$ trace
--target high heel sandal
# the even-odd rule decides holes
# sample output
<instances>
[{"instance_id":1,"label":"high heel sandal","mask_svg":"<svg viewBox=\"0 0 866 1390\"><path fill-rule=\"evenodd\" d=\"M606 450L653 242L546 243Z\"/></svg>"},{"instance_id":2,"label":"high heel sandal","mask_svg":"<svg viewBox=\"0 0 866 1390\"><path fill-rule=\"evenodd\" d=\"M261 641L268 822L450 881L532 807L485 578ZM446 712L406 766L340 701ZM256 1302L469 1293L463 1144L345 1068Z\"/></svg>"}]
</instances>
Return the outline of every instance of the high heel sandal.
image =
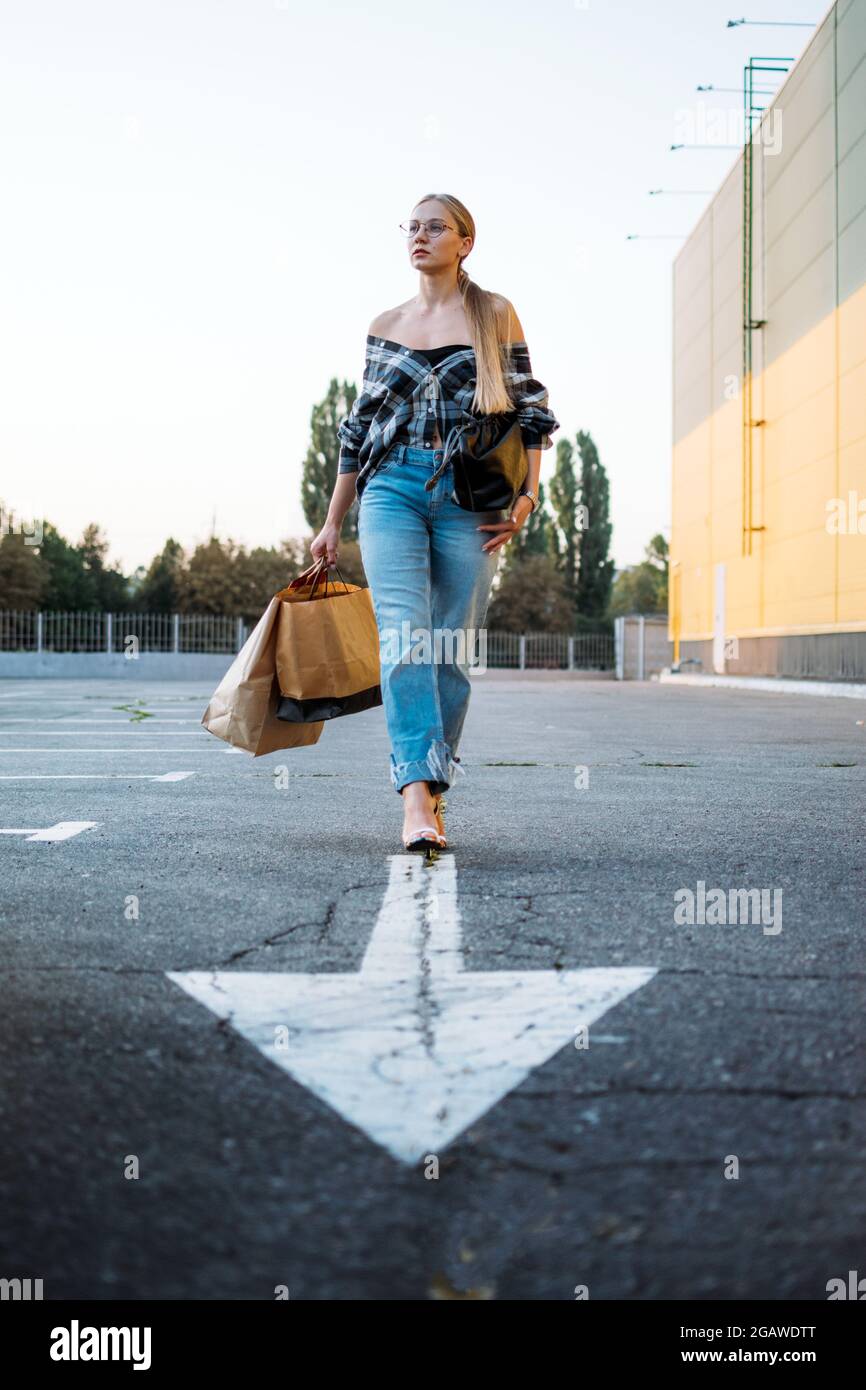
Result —
<instances>
[{"instance_id":1,"label":"high heel sandal","mask_svg":"<svg viewBox=\"0 0 866 1390\"><path fill-rule=\"evenodd\" d=\"M443 796L434 796L433 809L433 815L437 822L435 826L424 826L415 832L409 840L403 838L404 849L408 851L436 849L445 849L447 845L441 811L445 804Z\"/></svg>"}]
</instances>

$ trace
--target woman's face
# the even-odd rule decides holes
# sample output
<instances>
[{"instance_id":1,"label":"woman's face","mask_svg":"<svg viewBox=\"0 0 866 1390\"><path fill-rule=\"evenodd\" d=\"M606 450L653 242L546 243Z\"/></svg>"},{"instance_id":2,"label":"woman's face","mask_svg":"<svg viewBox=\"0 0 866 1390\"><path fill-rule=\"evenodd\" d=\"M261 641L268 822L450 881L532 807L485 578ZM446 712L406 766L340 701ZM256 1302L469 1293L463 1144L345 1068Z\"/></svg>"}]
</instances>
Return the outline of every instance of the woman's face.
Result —
<instances>
[{"instance_id":1,"label":"woman's face","mask_svg":"<svg viewBox=\"0 0 866 1390\"><path fill-rule=\"evenodd\" d=\"M432 200L418 205L412 210L407 225L412 224L416 226L415 232L407 237L407 246L411 264L421 272L432 269L440 270L455 263L466 254L471 246L471 238L459 236L453 216L439 201ZM431 236L431 230L437 232L440 224L446 228L439 235Z\"/></svg>"}]
</instances>

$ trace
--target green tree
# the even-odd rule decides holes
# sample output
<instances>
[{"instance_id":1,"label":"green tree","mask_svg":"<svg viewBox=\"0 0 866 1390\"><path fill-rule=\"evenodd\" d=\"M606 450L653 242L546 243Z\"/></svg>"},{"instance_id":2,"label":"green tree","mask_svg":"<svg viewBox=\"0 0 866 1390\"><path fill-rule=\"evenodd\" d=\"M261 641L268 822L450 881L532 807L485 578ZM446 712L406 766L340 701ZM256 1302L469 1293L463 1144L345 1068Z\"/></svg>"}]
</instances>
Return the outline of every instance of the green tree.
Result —
<instances>
[{"instance_id":1,"label":"green tree","mask_svg":"<svg viewBox=\"0 0 866 1390\"><path fill-rule=\"evenodd\" d=\"M569 440L563 439L557 443L554 474L550 484L550 495L558 541L561 537L561 551L558 543L556 549L561 555L561 570L566 590L576 605L577 598L578 546L577 508L578 486L574 464L574 450Z\"/></svg>"},{"instance_id":2,"label":"green tree","mask_svg":"<svg viewBox=\"0 0 866 1390\"><path fill-rule=\"evenodd\" d=\"M242 587L237 560L241 547L231 539L223 541L212 535L207 541L196 546L180 578L178 598L178 612L228 615L239 615L241 611Z\"/></svg>"},{"instance_id":3,"label":"green tree","mask_svg":"<svg viewBox=\"0 0 866 1390\"><path fill-rule=\"evenodd\" d=\"M303 467L301 493L304 516L314 534L318 533L325 521L338 473L340 445L337 429L342 418L349 413L357 395L357 388L349 382L340 383L332 377L325 398L312 408L310 426L310 441ZM356 500L345 517L341 534L344 540L351 541L357 539L357 521L358 505Z\"/></svg>"},{"instance_id":4,"label":"green tree","mask_svg":"<svg viewBox=\"0 0 866 1390\"><path fill-rule=\"evenodd\" d=\"M46 563L37 546L27 543L23 533L8 530L0 540L0 609L24 611L39 610L49 583L49 573Z\"/></svg>"},{"instance_id":5,"label":"green tree","mask_svg":"<svg viewBox=\"0 0 866 1390\"><path fill-rule=\"evenodd\" d=\"M109 543L97 523L90 523L85 529L78 549L86 572L91 578L96 607L98 611L112 612L125 610L128 602L128 587L126 578L117 564L109 566L107 562Z\"/></svg>"},{"instance_id":6,"label":"green tree","mask_svg":"<svg viewBox=\"0 0 866 1390\"><path fill-rule=\"evenodd\" d=\"M578 615L592 619L601 619L607 612L614 570L614 562L608 558L612 531L609 515L609 485L606 471L599 458L596 446L589 432L579 431L576 438L581 460L579 505L587 510L583 513L585 524L579 535L578 553L579 557L576 597Z\"/></svg>"},{"instance_id":7,"label":"green tree","mask_svg":"<svg viewBox=\"0 0 866 1390\"><path fill-rule=\"evenodd\" d=\"M237 575L238 611L248 621L257 621L274 594L285 588L303 567L302 560L304 549L303 543L296 540L286 540L278 547L256 547L248 552L240 548L235 561Z\"/></svg>"},{"instance_id":8,"label":"green tree","mask_svg":"<svg viewBox=\"0 0 866 1390\"><path fill-rule=\"evenodd\" d=\"M521 554L518 550L500 570L499 583L492 594L486 623L490 630L524 633L529 632L549 632L572 633L573 605L554 557L549 553L529 552ZM507 544L506 553L516 543L511 540Z\"/></svg>"},{"instance_id":9,"label":"green tree","mask_svg":"<svg viewBox=\"0 0 866 1390\"><path fill-rule=\"evenodd\" d=\"M656 534L645 548L645 559L639 564L625 569L617 577L613 587L609 607L609 616L614 617L626 614L651 614L668 612L668 571L669 555L667 542L661 534Z\"/></svg>"},{"instance_id":10,"label":"green tree","mask_svg":"<svg viewBox=\"0 0 866 1390\"><path fill-rule=\"evenodd\" d=\"M177 611L241 616L248 622L257 621L273 595L285 587L303 566L304 543L293 539L283 541L279 547L257 547L249 551L232 539L222 540L212 535L207 542L196 547L183 571L178 576Z\"/></svg>"},{"instance_id":11,"label":"green tree","mask_svg":"<svg viewBox=\"0 0 866 1390\"><path fill-rule=\"evenodd\" d=\"M179 602L183 581L185 554L183 547L170 537L165 543L161 552L152 560L134 593L134 605L137 611L152 613L173 613L179 611Z\"/></svg>"},{"instance_id":12,"label":"green tree","mask_svg":"<svg viewBox=\"0 0 866 1390\"><path fill-rule=\"evenodd\" d=\"M660 611L667 611L668 605L669 561L669 546L662 533L657 533L652 538L646 549L645 560L656 572L658 576Z\"/></svg>"},{"instance_id":13,"label":"green tree","mask_svg":"<svg viewBox=\"0 0 866 1390\"><path fill-rule=\"evenodd\" d=\"M42 597L42 607L48 611L73 611L90 612L99 611L96 577L87 567L81 550L68 542L51 522L45 521L39 551L45 563L48 578Z\"/></svg>"}]
</instances>

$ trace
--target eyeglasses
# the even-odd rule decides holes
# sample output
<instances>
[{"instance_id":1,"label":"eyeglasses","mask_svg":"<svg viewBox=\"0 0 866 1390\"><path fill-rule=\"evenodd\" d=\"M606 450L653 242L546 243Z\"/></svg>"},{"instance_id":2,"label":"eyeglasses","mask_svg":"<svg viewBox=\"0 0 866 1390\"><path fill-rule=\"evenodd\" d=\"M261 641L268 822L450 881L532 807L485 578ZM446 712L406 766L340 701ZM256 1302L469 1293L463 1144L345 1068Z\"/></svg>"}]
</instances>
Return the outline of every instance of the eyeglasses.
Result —
<instances>
[{"instance_id":1,"label":"eyeglasses","mask_svg":"<svg viewBox=\"0 0 866 1390\"><path fill-rule=\"evenodd\" d=\"M432 238L438 238L446 229L457 230L457 229L437 219L424 222L413 220L405 224L400 224L400 229L407 238L414 237L421 226L425 226L427 230L427 235Z\"/></svg>"}]
</instances>

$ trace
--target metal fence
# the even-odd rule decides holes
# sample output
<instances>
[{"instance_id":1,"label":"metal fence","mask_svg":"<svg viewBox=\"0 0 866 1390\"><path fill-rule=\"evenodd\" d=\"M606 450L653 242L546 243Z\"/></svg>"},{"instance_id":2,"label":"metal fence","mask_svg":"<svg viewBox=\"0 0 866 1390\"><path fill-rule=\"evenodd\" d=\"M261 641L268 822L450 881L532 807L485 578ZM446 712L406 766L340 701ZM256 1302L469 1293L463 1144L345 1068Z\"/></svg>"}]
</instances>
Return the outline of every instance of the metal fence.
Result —
<instances>
[{"instance_id":1,"label":"metal fence","mask_svg":"<svg viewBox=\"0 0 866 1390\"><path fill-rule=\"evenodd\" d=\"M222 615L11 611L0 611L0 651L105 652L125 653L132 646L140 652L209 653L233 654L242 646L251 629L242 618Z\"/></svg>"},{"instance_id":2,"label":"metal fence","mask_svg":"<svg viewBox=\"0 0 866 1390\"><path fill-rule=\"evenodd\" d=\"M554 633L537 633L519 634L504 632L488 631L486 662L489 669L551 669L613 671L615 662L613 635L605 632L590 632L572 636Z\"/></svg>"},{"instance_id":3,"label":"metal fence","mask_svg":"<svg viewBox=\"0 0 866 1390\"><path fill-rule=\"evenodd\" d=\"M241 649L252 628L240 617L218 615L0 611L0 651L85 653L90 652L124 653L132 649L140 653L155 652L232 654ZM572 636L554 633L512 633L487 630L487 668L515 669L614 670L614 636L607 632L589 632Z\"/></svg>"}]
</instances>

